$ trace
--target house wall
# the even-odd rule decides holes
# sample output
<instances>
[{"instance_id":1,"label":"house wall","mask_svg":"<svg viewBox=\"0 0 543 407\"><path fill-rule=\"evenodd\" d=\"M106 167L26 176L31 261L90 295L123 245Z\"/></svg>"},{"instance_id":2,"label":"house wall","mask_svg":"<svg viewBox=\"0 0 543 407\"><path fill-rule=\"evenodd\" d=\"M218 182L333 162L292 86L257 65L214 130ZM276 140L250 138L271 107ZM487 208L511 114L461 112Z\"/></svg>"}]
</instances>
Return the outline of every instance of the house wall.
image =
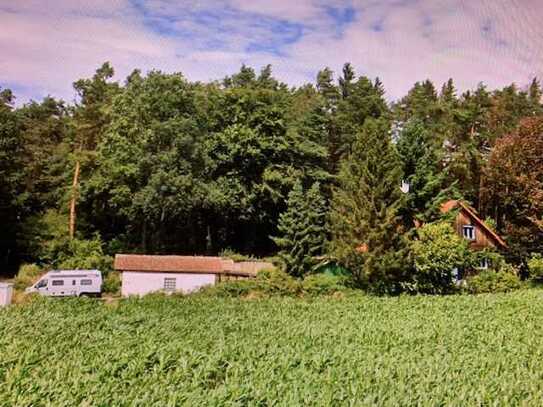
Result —
<instances>
[{"instance_id":1,"label":"house wall","mask_svg":"<svg viewBox=\"0 0 543 407\"><path fill-rule=\"evenodd\" d=\"M484 229L483 229L475 222L471 218L465 211L460 211L457 216L455 220L455 228L458 234L463 238L463 225L470 225L474 226L475 230L475 240L470 242L470 246L472 249L479 250L486 248L492 248L496 247L496 246L493 240Z\"/></svg>"},{"instance_id":2,"label":"house wall","mask_svg":"<svg viewBox=\"0 0 543 407\"><path fill-rule=\"evenodd\" d=\"M153 292L159 291L164 289L164 278L176 278L176 290L186 293L196 290L206 285L214 285L216 278L216 274L186 273L172 273L150 272L124 271L122 274L122 283L121 292L123 296L136 295L144 295Z\"/></svg>"}]
</instances>

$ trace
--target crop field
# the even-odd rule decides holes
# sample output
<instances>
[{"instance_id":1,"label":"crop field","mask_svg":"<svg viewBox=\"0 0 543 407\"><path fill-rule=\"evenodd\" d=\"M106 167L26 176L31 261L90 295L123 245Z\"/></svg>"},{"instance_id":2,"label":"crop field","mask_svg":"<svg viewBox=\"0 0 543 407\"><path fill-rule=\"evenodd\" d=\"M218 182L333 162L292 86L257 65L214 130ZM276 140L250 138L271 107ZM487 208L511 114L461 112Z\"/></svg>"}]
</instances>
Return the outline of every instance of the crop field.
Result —
<instances>
[{"instance_id":1,"label":"crop field","mask_svg":"<svg viewBox=\"0 0 543 407\"><path fill-rule=\"evenodd\" d=\"M131 299L112 304L90 299L40 299L28 304L0 310L0 406L52 405L56 406L179 405L496 405L540 405L543 398L543 290L526 290L510 294L476 296L318 299L313 300L287 299L245 300L195 297L171 298L153 296L139 300Z\"/></svg>"}]
</instances>

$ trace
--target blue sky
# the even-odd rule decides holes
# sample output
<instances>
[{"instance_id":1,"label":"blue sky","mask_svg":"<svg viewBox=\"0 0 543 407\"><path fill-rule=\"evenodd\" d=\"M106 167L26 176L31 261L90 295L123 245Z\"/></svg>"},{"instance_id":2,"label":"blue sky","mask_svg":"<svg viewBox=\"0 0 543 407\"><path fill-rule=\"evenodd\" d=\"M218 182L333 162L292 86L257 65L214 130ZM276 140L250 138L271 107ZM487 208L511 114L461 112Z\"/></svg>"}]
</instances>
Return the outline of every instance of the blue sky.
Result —
<instances>
[{"instance_id":1,"label":"blue sky","mask_svg":"<svg viewBox=\"0 0 543 407\"><path fill-rule=\"evenodd\" d=\"M400 97L418 80L429 78L440 84L452 76L461 90L475 86L481 81L493 88L514 82L524 87L533 76L543 76L543 0L290 0L190 0L180 1L158 0L22 0L0 1L0 86L13 88L20 103L50 94L72 101L75 95L70 84L79 78L90 76L103 61L111 61L120 81L134 68L181 72L191 80L219 79L238 70L242 62L258 69L270 62L278 78L292 85L313 81L318 70L327 66L339 73L344 62L351 61L359 74L382 78L390 101Z\"/></svg>"}]
</instances>

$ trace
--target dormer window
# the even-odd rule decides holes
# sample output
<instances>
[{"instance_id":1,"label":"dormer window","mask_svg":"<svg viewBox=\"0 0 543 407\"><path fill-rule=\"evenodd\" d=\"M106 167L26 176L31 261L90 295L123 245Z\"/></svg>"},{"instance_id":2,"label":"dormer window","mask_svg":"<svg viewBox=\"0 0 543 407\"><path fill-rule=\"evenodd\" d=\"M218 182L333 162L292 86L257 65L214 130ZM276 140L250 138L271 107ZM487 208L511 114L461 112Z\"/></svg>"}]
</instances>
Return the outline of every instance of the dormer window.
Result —
<instances>
[{"instance_id":1,"label":"dormer window","mask_svg":"<svg viewBox=\"0 0 543 407\"><path fill-rule=\"evenodd\" d=\"M475 227L472 225L464 225L463 228L463 234L464 238L469 239L467 240L474 241L475 239Z\"/></svg>"}]
</instances>

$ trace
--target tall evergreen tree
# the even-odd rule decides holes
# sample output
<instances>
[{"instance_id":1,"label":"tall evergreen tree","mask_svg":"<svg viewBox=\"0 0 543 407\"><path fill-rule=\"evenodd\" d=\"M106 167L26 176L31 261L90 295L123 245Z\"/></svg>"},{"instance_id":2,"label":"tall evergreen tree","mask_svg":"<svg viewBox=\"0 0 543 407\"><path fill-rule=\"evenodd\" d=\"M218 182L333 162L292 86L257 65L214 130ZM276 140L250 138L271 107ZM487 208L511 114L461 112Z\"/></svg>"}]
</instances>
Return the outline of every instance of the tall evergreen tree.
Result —
<instances>
[{"instance_id":1,"label":"tall evergreen tree","mask_svg":"<svg viewBox=\"0 0 543 407\"><path fill-rule=\"evenodd\" d=\"M388 115L388 108L381 85L377 82L373 83L369 78L362 76L349 85L349 92L348 96L339 102L335 118L338 134L338 147L337 155L339 159L340 157L348 152L358 132L360 132L366 120L372 118L376 119Z\"/></svg>"},{"instance_id":2,"label":"tall evergreen tree","mask_svg":"<svg viewBox=\"0 0 543 407\"><path fill-rule=\"evenodd\" d=\"M279 236L272 238L280 250L279 255L285 264L287 272L296 277L301 277L311 271L317 263L316 257L322 254L326 238L326 208L325 201L321 194L319 183L314 183L309 190L304 191L302 183L298 180L289 194L286 211L280 215L278 225Z\"/></svg>"},{"instance_id":3,"label":"tall evergreen tree","mask_svg":"<svg viewBox=\"0 0 543 407\"><path fill-rule=\"evenodd\" d=\"M339 185L334 191L332 200L330 220L332 235L331 250L339 263L350 269L356 282L360 285L379 291L394 291L403 277L408 265L407 259L408 255L404 237L400 212L404 202L404 196L400 189L401 175L401 163L395 148L391 141L389 124L383 119L378 120L368 119L354 142L351 152L342 162L338 178Z\"/></svg>"},{"instance_id":4,"label":"tall evergreen tree","mask_svg":"<svg viewBox=\"0 0 543 407\"><path fill-rule=\"evenodd\" d=\"M351 89L352 83L355 78L355 73L354 69L350 63L345 63L343 67L342 73L342 77L339 78L339 85L341 92L342 98L347 98L351 93Z\"/></svg>"},{"instance_id":5,"label":"tall evergreen tree","mask_svg":"<svg viewBox=\"0 0 543 407\"><path fill-rule=\"evenodd\" d=\"M319 92L323 97L326 102L327 109L331 112L335 111L340 94L338 88L335 86L333 76L333 71L327 67L317 73L317 88Z\"/></svg>"},{"instance_id":6,"label":"tall evergreen tree","mask_svg":"<svg viewBox=\"0 0 543 407\"><path fill-rule=\"evenodd\" d=\"M405 216L408 224L412 225L414 221L425 222L434 220L438 217L440 204L445 200L456 196L454 183L449 183L446 174L443 169L442 156L439 144L432 140L432 135L421 122L414 119L408 123L402 130L397 141L397 148L402 164L403 178L409 185L409 190L406 194Z\"/></svg>"},{"instance_id":7,"label":"tall evergreen tree","mask_svg":"<svg viewBox=\"0 0 543 407\"><path fill-rule=\"evenodd\" d=\"M542 96L543 98L543 91L540 84L538 78L534 78L531 83L529 88L528 93L529 102L531 106L533 115L539 115L543 113L543 104L542 106L543 101Z\"/></svg>"}]
</instances>

